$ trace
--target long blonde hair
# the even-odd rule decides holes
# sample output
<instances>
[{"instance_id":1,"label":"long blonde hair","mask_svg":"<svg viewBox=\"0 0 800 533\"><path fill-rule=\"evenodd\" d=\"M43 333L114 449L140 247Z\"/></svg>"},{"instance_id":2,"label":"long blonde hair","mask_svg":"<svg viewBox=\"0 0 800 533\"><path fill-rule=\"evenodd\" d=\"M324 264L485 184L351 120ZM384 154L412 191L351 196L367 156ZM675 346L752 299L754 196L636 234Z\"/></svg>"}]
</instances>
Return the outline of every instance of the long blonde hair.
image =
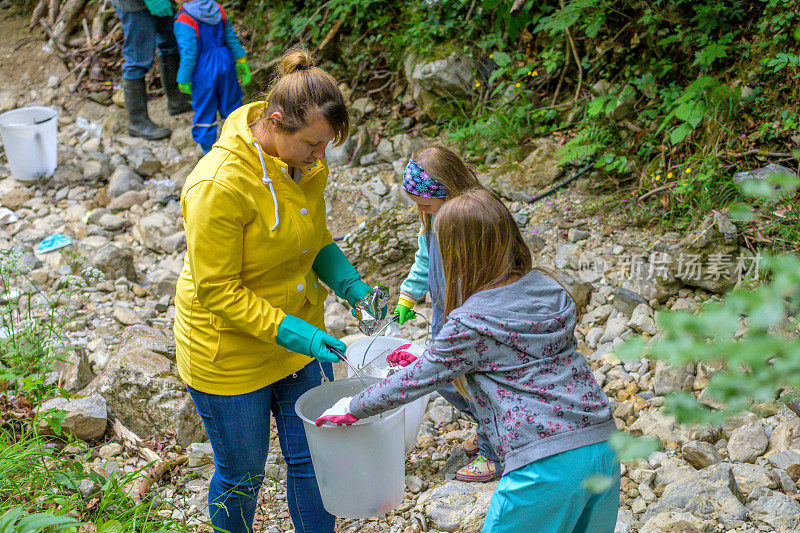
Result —
<instances>
[{"instance_id":1,"label":"long blonde hair","mask_svg":"<svg viewBox=\"0 0 800 533\"><path fill-rule=\"evenodd\" d=\"M435 144L424 147L413 154L412 159L420 165L428 175L443 185L447 194L445 198L449 198L469 189L481 187L473 170L468 167L458 155L441 145ZM417 206L419 215L423 225L423 231L428 231L431 226L431 215L422 212Z\"/></svg>"},{"instance_id":2,"label":"long blonde hair","mask_svg":"<svg viewBox=\"0 0 800 533\"><path fill-rule=\"evenodd\" d=\"M485 188L472 188L446 201L436 216L434 226L440 245L445 282L445 316L477 292L507 283L525 275L532 270L532 257L510 212L499 198Z\"/></svg>"},{"instance_id":3,"label":"long blonde hair","mask_svg":"<svg viewBox=\"0 0 800 533\"><path fill-rule=\"evenodd\" d=\"M308 124L308 116L310 112L318 112L331 126L335 132L334 145L339 145L347 138L349 130L349 117L343 96L337 85L336 80L321 68L315 66L313 56L303 46L296 46L285 53L278 61L279 76L265 97L265 109L255 123L268 119L273 112L279 111L284 119L275 122L279 130L285 133L294 133Z\"/></svg>"}]
</instances>

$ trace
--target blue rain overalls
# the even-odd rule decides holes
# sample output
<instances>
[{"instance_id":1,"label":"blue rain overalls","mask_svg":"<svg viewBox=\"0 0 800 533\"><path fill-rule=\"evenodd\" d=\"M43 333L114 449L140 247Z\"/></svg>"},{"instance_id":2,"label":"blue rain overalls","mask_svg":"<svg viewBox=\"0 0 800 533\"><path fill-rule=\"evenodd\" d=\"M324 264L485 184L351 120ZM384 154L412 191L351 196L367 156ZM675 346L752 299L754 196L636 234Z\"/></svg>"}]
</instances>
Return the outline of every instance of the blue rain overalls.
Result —
<instances>
[{"instance_id":1,"label":"blue rain overalls","mask_svg":"<svg viewBox=\"0 0 800 533\"><path fill-rule=\"evenodd\" d=\"M222 20L217 26L199 22L181 8L175 21L186 23L194 29L197 35L198 53L196 64L192 77L192 105L194 110L192 134L194 140L202 146L204 153L209 151L217 138L217 111L223 121L235 109L242 105L243 92L238 82L234 58L225 41L225 30L227 23L224 8L220 5Z\"/></svg>"}]
</instances>

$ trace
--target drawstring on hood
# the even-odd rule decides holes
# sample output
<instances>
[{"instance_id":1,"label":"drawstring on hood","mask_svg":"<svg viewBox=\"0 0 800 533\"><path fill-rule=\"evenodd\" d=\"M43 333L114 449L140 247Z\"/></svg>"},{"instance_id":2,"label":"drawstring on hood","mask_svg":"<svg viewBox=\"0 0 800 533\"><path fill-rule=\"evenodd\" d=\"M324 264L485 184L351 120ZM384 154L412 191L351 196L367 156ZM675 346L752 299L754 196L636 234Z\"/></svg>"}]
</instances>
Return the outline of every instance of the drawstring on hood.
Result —
<instances>
[{"instance_id":1,"label":"drawstring on hood","mask_svg":"<svg viewBox=\"0 0 800 533\"><path fill-rule=\"evenodd\" d=\"M275 224L270 230L275 230L279 223L279 209L277 197L274 188L272 179L268 176L263 156L263 153L261 148L257 141L253 141L252 143L256 148L263 171L262 181L264 185L268 186L272 195L274 206Z\"/></svg>"}]
</instances>

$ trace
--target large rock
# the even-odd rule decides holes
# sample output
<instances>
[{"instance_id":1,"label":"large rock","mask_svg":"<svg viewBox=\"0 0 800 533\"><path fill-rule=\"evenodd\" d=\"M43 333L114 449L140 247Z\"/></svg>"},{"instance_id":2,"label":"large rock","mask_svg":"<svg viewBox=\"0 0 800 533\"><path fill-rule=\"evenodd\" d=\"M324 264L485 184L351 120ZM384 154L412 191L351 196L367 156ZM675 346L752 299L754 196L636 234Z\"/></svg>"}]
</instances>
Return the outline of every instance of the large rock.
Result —
<instances>
[{"instance_id":1,"label":"large rock","mask_svg":"<svg viewBox=\"0 0 800 533\"><path fill-rule=\"evenodd\" d=\"M406 79L409 84L412 97L424 114L434 120L444 118L455 111L454 100L463 100L471 98L474 75L474 65L471 59L464 54L453 53L444 58L431 61L421 61L419 56L410 53L404 60L403 66Z\"/></svg>"},{"instance_id":2,"label":"large rock","mask_svg":"<svg viewBox=\"0 0 800 533\"><path fill-rule=\"evenodd\" d=\"M561 172L558 155L559 145L548 138L534 139L534 149L522 162L506 164L490 175L480 175L486 186L508 199L514 201L527 202L535 195L554 182Z\"/></svg>"},{"instance_id":3,"label":"large rock","mask_svg":"<svg viewBox=\"0 0 800 533\"><path fill-rule=\"evenodd\" d=\"M417 501L417 508L427 519L429 528L447 532L474 533L480 532L493 493L497 486L497 482L489 483L465 483L457 481L452 481L431 489L422 494Z\"/></svg>"},{"instance_id":4,"label":"large rock","mask_svg":"<svg viewBox=\"0 0 800 533\"><path fill-rule=\"evenodd\" d=\"M132 168L141 175L147 177L151 176L160 170L162 165L161 161L155 156L150 148L146 146L132 146L127 154L127 158Z\"/></svg>"},{"instance_id":5,"label":"large rock","mask_svg":"<svg viewBox=\"0 0 800 533\"><path fill-rule=\"evenodd\" d=\"M731 461L751 463L766 451L768 444L768 439L765 432L764 426L760 423L742 426L734 430L731 435L727 446L728 454Z\"/></svg>"},{"instance_id":6,"label":"large rock","mask_svg":"<svg viewBox=\"0 0 800 533\"><path fill-rule=\"evenodd\" d=\"M133 228L133 235L140 243L151 250L158 252L163 252L163 242L165 238L173 234L180 229L175 218L168 215L162 212L156 212L147 216L137 220Z\"/></svg>"},{"instance_id":7,"label":"large rock","mask_svg":"<svg viewBox=\"0 0 800 533\"><path fill-rule=\"evenodd\" d=\"M673 391L691 391L693 387L694 375L694 363L689 363L679 366L672 365L662 360L657 360L655 367L655 372L652 380L654 393L657 395L663 395Z\"/></svg>"},{"instance_id":8,"label":"large rock","mask_svg":"<svg viewBox=\"0 0 800 533\"><path fill-rule=\"evenodd\" d=\"M201 420L183 383L178 376L173 362L175 349L172 337L165 332L140 325L127 327L123 333L120 346L116 354L109 361L103 373L93 380L80 394L85 395L100 394L107 400L109 411L127 427L141 436L172 433L176 434L178 442L184 445L205 440L205 435Z\"/></svg>"},{"instance_id":9,"label":"large rock","mask_svg":"<svg viewBox=\"0 0 800 533\"><path fill-rule=\"evenodd\" d=\"M89 256L89 264L103 272L107 279L114 280L122 277L135 282L137 278L136 270L134 264L132 251L126 249L122 249L111 243L107 243L94 250Z\"/></svg>"},{"instance_id":10,"label":"large rock","mask_svg":"<svg viewBox=\"0 0 800 533\"><path fill-rule=\"evenodd\" d=\"M416 213L404 207L399 207L382 212L369 219L346 236L341 245L344 252L369 284L382 283L394 291L407 275L417 248L417 240L419 229L419 221Z\"/></svg>"},{"instance_id":11,"label":"large rock","mask_svg":"<svg viewBox=\"0 0 800 533\"><path fill-rule=\"evenodd\" d=\"M629 263L624 264L622 287L638 294L648 301L655 299L662 303L675 294L682 285L672 273L670 268L675 260L671 255L665 252L655 252L650 254L631 256Z\"/></svg>"},{"instance_id":12,"label":"large rock","mask_svg":"<svg viewBox=\"0 0 800 533\"><path fill-rule=\"evenodd\" d=\"M782 533L797 532L800 527L800 504L792 498L784 494L777 493L763 496L752 505L750 512L750 516L753 521L758 524L763 524L767 526L769 531L773 531L777 533Z\"/></svg>"},{"instance_id":13,"label":"large rock","mask_svg":"<svg viewBox=\"0 0 800 533\"><path fill-rule=\"evenodd\" d=\"M107 193L110 198L115 198L129 191L139 191L144 188L144 183L140 175L128 166L123 165L116 168L109 179L107 189Z\"/></svg>"},{"instance_id":14,"label":"large rock","mask_svg":"<svg viewBox=\"0 0 800 533\"><path fill-rule=\"evenodd\" d=\"M718 450L711 443L700 441L691 441L682 446L681 451L685 460L697 469L702 469L708 466L722 462L722 458Z\"/></svg>"},{"instance_id":15,"label":"large rock","mask_svg":"<svg viewBox=\"0 0 800 533\"><path fill-rule=\"evenodd\" d=\"M184 263L183 257L174 257L159 262L153 267L152 271L147 274L146 285L149 286L153 293L159 296L164 296L175 297L176 285Z\"/></svg>"},{"instance_id":16,"label":"large rock","mask_svg":"<svg viewBox=\"0 0 800 533\"><path fill-rule=\"evenodd\" d=\"M665 414L658 410L651 410L643 413L630 427L630 431L634 436L647 435L658 437L663 443L672 442L677 442L678 438L675 429L674 417Z\"/></svg>"},{"instance_id":17,"label":"large rock","mask_svg":"<svg viewBox=\"0 0 800 533\"><path fill-rule=\"evenodd\" d=\"M660 500L648 508L642 519L645 523L651 518L663 512L687 512L702 518L715 518L743 520L747 517L747 510L743 503L745 499L736 483L730 464L720 463L699 471L683 479L667 485Z\"/></svg>"},{"instance_id":18,"label":"large rock","mask_svg":"<svg viewBox=\"0 0 800 533\"><path fill-rule=\"evenodd\" d=\"M736 463L732 465L732 472L739 488L744 495L749 495L756 487L765 487L771 489L777 489L777 483L768 469L760 465L745 463Z\"/></svg>"},{"instance_id":19,"label":"large rock","mask_svg":"<svg viewBox=\"0 0 800 533\"><path fill-rule=\"evenodd\" d=\"M675 278L688 285L705 289L717 293L724 293L735 284L739 276L737 269L740 257L737 241L737 229L726 213L714 212L706 217L698 227L688 233L678 244L675 253L678 257L668 265Z\"/></svg>"},{"instance_id":20,"label":"large rock","mask_svg":"<svg viewBox=\"0 0 800 533\"><path fill-rule=\"evenodd\" d=\"M108 416L106 400L98 395L88 394L81 398L69 399L59 397L48 400L41 405L40 412L44 412L50 409L63 410L67 412L61 428L63 433L70 434L81 440L90 441L102 437L106 429ZM41 429L47 434L51 434L52 430L45 424Z\"/></svg>"},{"instance_id":21,"label":"large rock","mask_svg":"<svg viewBox=\"0 0 800 533\"><path fill-rule=\"evenodd\" d=\"M716 530L712 522L703 520L689 513L677 511L675 512L663 512L649 518L639 531L639 533L710 533Z\"/></svg>"}]
</instances>

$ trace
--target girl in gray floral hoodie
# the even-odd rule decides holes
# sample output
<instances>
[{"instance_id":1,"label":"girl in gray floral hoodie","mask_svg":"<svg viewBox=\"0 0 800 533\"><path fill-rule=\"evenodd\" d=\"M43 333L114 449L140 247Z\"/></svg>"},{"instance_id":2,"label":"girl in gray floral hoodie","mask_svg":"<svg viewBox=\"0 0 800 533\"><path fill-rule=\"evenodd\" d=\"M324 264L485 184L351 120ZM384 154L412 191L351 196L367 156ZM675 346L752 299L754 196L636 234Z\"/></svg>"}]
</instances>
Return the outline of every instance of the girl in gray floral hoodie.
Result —
<instances>
[{"instance_id":1,"label":"girl in gray floral hoodie","mask_svg":"<svg viewBox=\"0 0 800 533\"><path fill-rule=\"evenodd\" d=\"M318 425L325 423L349 424L411 401L450 382L475 404L480 423L504 463L503 475L493 496L482 532L614 532L619 500L620 467L606 441L615 429L606 396L595 380L583 355L577 352L574 334L576 308L568 292L551 277L531 267L531 255L505 205L488 191L472 189L446 202L435 220L446 280L445 310L448 318L434 344L418 357L400 349L386 359L406 367L350 399L343 399L316 421ZM589 492L581 482L594 474L607 475L612 487L599 494Z\"/></svg>"}]
</instances>

